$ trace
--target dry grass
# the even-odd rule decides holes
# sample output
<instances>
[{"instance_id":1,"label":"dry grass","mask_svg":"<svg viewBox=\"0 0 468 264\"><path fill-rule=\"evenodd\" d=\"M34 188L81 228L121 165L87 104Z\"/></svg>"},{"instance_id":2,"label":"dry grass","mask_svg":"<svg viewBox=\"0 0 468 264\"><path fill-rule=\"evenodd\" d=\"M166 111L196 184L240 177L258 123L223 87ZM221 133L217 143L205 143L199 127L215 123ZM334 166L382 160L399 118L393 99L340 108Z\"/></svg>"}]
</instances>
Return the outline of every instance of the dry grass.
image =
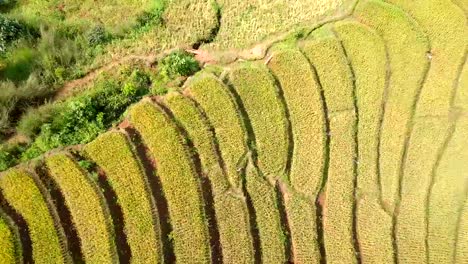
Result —
<instances>
[{"instance_id":1,"label":"dry grass","mask_svg":"<svg viewBox=\"0 0 468 264\"><path fill-rule=\"evenodd\" d=\"M94 183L88 177L78 164L65 154L57 154L47 158L45 162L49 172L48 176L55 182L60 189L71 215L72 221L80 239L83 256L85 261L97 263L114 263L117 255L114 240L114 235L111 230L108 208L103 203L104 199Z\"/></svg>"},{"instance_id":2,"label":"dry grass","mask_svg":"<svg viewBox=\"0 0 468 264\"><path fill-rule=\"evenodd\" d=\"M33 249L32 255L34 260L40 263L66 263L69 259L69 255L64 255L62 247L63 236L62 231L57 228L54 222L56 219L49 208L50 201L48 197L43 196L43 192L39 188L35 180L29 174L22 170L12 169L0 176L0 188L6 200L24 219L28 227Z\"/></svg>"},{"instance_id":3,"label":"dry grass","mask_svg":"<svg viewBox=\"0 0 468 264\"><path fill-rule=\"evenodd\" d=\"M378 175L378 144L380 120L382 113L382 106L384 94L386 73L386 58L384 42L377 34L369 28L359 23L352 21L345 21L335 24L335 30L345 49L350 64L354 72L355 84L356 103L359 110L359 121L357 129L358 144L357 184L359 200L357 206L357 234L360 245L360 253L362 261L366 263L389 263L393 261L392 239L391 235L392 229L391 218L380 205L380 191Z\"/></svg>"},{"instance_id":4,"label":"dry grass","mask_svg":"<svg viewBox=\"0 0 468 264\"><path fill-rule=\"evenodd\" d=\"M20 261L18 254L17 256L17 251L16 246L18 242L17 238L7 222L0 214L0 263L10 264L19 263Z\"/></svg>"},{"instance_id":5,"label":"dry grass","mask_svg":"<svg viewBox=\"0 0 468 264\"><path fill-rule=\"evenodd\" d=\"M161 182L163 191L168 203L168 209L173 229L172 238L174 245L174 253L179 263L203 263L208 262L210 258L209 237L205 219L200 183L193 164L184 139L170 119L157 107L148 101L133 105L129 113L130 121L140 133L144 142L148 148L149 152L156 162L157 172Z\"/></svg>"},{"instance_id":6,"label":"dry grass","mask_svg":"<svg viewBox=\"0 0 468 264\"><path fill-rule=\"evenodd\" d=\"M209 121L213 127L220 150L222 159L224 160L226 172L230 183L233 188L240 188L242 180L238 170L242 168L247 150L246 141L246 136L241 118L237 114L237 107L227 87L223 85L220 81L213 76L200 76L190 82L190 85L186 88L185 93L196 100L205 113Z\"/></svg>"},{"instance_id":7,"label":"dry grass","mask_svg":"<svg viewBox=\"0 0 468 264\"><path fill-rule=\"evenodd\" d=\"M396 205L399 189L400 170L409 126L414 112L413 106L423 81L428 65L427 53L429 49L429 43L419 27L401 10L391 5L378 1L371 0L360 2L355 11L355 17L363 23L375 29L382 37L386 43L388 49L389 63L391 70L391 75L389 80L388 95L385 106L385 112L382 125L380 151L380 166L382 194L383 202L388 205L389 211L393 212Z\"/></svg>"},{"instance_id":8,"label":"dry grass","mask_svg":"<svg viewBox=\"0 0 468 264\"><path fill-rule=\"evenodd\" d=\"M173 93L167 95L164 99L165 104L170 108L176 119L187 131L199 155L202 165L205 177L209 178L213 191L213 197L223 256L224 263L248 263L252 262L254 253L250 231L248 211L245 200L240 194L234 195L229 192L230 185L228 180L222 169L220 162L217 160L214 134L193 101L177 93Z\"/></svg>"},{"instance_id":9,"label":"dry grass","mask_svg":"<svg viewBox=\"0 0 468 264\"><path fill-rule=\"evenodd\" d=\"M296 25L311 25L326 15L329 15L339 7L344 1L340 0L322 0L316 1L312 0L294 1L287 1L281 0L269 1L255 0L251 1L233 0L217 0L222 12L221 28L214 42L206 48L224 49L235 48L245 48L271 35L271 34L289 30Z\"/></svg>"},{"instance_id":10,"label":"dry grass","mask_svg":"<svg viewBox=\"0 0 468 264\"><path fill-rule=\"evenodd\" d=\"M162 248L158 220L153 212L155 207L144 172L135 155L125 135L118 132L109 132L102 135L90 143L86 145L85 150L86 154L104 170L108 182L116 194L116 198L122 209L125 226L125 232L127 240L131 250L132 257L131 259L132 263L153 263L162 261Z\"/></svg>"},{"instance_id":11,"label":"dry grass","mask_svg":"<svg viewBox=\"0 0 468 264\"><path fill-rule=\"evenodd\" d=\"M255 135L255 146L258 157L258 165L263 175L273 181L279 178L283 179L286 177L285 172L288 154L288 146L287 123L284 109L278 96L277 86L275 87L274 80L266 67L260 64L249 64L243 63L231 71L229 80L242 102Z\"/></svg>"}]
</instances>

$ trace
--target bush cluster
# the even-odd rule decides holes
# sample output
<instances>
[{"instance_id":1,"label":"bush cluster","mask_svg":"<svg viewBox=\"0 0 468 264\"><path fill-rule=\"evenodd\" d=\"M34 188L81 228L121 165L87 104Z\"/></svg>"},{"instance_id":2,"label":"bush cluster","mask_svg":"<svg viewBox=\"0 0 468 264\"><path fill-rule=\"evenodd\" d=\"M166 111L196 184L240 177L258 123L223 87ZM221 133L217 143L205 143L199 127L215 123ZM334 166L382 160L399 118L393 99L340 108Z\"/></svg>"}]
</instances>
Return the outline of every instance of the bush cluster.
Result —
<instances>
[{"instance_id":1,"label":"bush cluster","mask_svg":"<svg viewBox=\"0 0 468 264\"><path fill-rule=\"evenodd\" d=\"M8 18L2 15L0 15L0 52L5 52L7 44L21 37L25 30L25 27L21 23L16 20Z\"/></svg>"}]
</instances>

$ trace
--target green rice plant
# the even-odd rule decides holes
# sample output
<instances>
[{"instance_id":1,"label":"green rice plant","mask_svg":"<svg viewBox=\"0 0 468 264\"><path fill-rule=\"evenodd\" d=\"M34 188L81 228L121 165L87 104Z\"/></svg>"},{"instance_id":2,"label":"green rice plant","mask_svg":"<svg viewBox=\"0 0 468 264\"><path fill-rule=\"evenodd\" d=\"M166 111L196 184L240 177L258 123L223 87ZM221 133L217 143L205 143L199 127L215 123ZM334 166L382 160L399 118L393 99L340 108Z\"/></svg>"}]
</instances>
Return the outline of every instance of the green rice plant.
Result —
<instances>
[{"instance_id":1,"label":"green rice plant","mask_svg":"<svg viewBox=\"0 0 468 264\"><path fill-rule=\"evenodd\" d=\"M250 232L249 219L247 206L244 199L241 194L232 195L229 191L230 185L228 179L223 170L217 156L214 135L202 114L197 108L196 103L178 93L171 93L163 98L164 102L171 110L175 118L186 130L196 149L201 161L204 176L209 179L212 189L216 217L220 238L220 243L222 248L223 262L228 263L251 263L253 260L254 249L252 247L252 238Z\"/></svg>"},{"instance_id":2,"label":"green rice plant","mask_svg":"<svg viewBox=\"0 0 468 264\"><path fill-rule=\"evenodd\" d=\"M133 152L129 142L125 135L119 132L107 132L85 146L84 152L102 168L106 175L107 180L116 194L116 198L121 206L124 218L126 238L131 250L131 259L132 263L153 263L162 261L162 247L161 243L158 219L153 214L155 206L142 168Z\"/></svg>"},{"instance_id":3,"label":"green rice plant","mask_svg":"<svg viewBox=\"0 0 468 264\"><path fill-rule=\"evenodd\" d=\"M247 150L246 140L246 134L241 120L237 113L237 107L227 88L217 79L214 76L208 75L196 77L185 90L184 93L196 100L205 113L214 130L221 154L221 157L224 161L227 176L232 187L236 189L240 188L242 179L238 171L242 168Z\"/></svg>"},{"instance_id":4,"label":"green rice plant","mask_svg":"<svg viewBox=\"0 0 468 264\"><path fill-rule=\"evenodd\" d=\"M77 163L66 154L56 154L45 159L45 163L49 172L47 176L51 178L59 188L64 198L66 205L69 209L74 227L80 239L81 249L85 262L106 263L114 263L117 257L115 245L113 240L114 236L111 225L110 215L107 207L104 203L104 199L97 187L91 180L87 174L81 169Z\"/></svg>"},{"instance_id":5,"label":"green rice plant","mask_svg":"<svg viewBox=\"0 0 468 264\"><path fill-rule=\"evenodd\" d=\"M41 185L39 185L39 180L34 178L24 170L12 169L5 172L0 178L0 189L7 203L22 216L28 227L32 245L32 257L38 263L67 263L71 262L70 257L66 251L65 237L63 231L58 224L58 217L55 211L51 207L52 202Z\"/></svg>"},{"instance_id":6,"label":"green rice plant","mask_svg":"<svg viewBox=\"0 0 468 264\"><path fill-rule=\"evenodd\" d=\"M390 0L389 2L401 8L409 14L421 27L422 31L427 34L431 48L431 61L429 70L426 77L416 109L416 116L434 115L434 113L445 116L449 113L451 100L453 91L456 87L453 84L458 77L458 69L460 65L464 63L464 56L467 40L468 29L464 12L450 1L438 0L419 0L415 1L395 0Z\"/></svg>"},{"instance_id":7,"label":"green rice plant","mask_svg":"<svg viewBox=\"0 0 468 264\"><path fill-rule=\"evenodd\" d=\"M329 165L326 186L325 207L323 224L324 237L327 260L331 262L342 261L348 263L355 263L356 259L353 244L353 212L354 194L356 147L356 112L354 106L354 87L352 73L345 54L340 42L327 28L321 28L313 35L314 39L303 43L303 51L315 68L323 90L328 110L330 137Z\"/></svg>"},{"instance_id":8,"label":"green rice plant","mask_svg":"<svg viewBox=\"0 0 468 264\"><path fill-rule=\"evenodd\" d=\"M17 246L19 242L15 232L11 227L7 219L3 217L3 213L2 215L0 211L0 263L11 264L17 263L21 263L20 257Z\"/></svg>"},{"instance_id":9,"label":"green rice plant","mask_svg":"<svg viewBox=\"0 0 468 264\"><path fill-rule=\"evenodd\" d=\"M316 228L315 205L311 200L315 200L322 182L325 156L325 123L323 103L321 99L319 86L309 63L299 50L289 49L273 51L272 57L268 64L269 67L279 83L289 114L294 144L291 168L289 176L290 183L293 190L288 194L284 194L285 206L291 231L291 240L294 252L294 262L301 263L319 262L320 256L317 240ZM299 198L300 194L310 198Z\"/></svg>"},{"instance_id":10,"label":"green rice plant","mask_svg":"<svg viewBox=\"0 0 468 264\"><path fill-rule=\"evenodd\" d=\"M380 191L378 173L378 148L380 119L383 113L382 108L385 86L385 80L387 75L386 68L387 61L386 57L385 44L375 31L355 21L344 21L335 23L334 28L346 52L350 65L353 70L355 81L355 93L356 105L359 110L359 120L357 128L357 136L358 146L357 183L359 199L357 206L357 234L360 245L360 256L363 262L376 263L389 263L393 261L392 232L391 217L385 212L380 203Z\"/></svg>"},{"instance_id":11,"label":"green rice plant","mask_svg":"<svg viewBox=\"0 0 468 264\"><path fill-rule=\"evenodd\" d=\"M163 110L146 101L134 105L129 112L130 121L140 133L144 142L148 148L150 154L157 162L157 174L160 178L163 191L168 202L168 209L173 229L172 237L174 245L174 251L177 261L183 263L204 263L209 261L210 257L209 238L204 213L201 189L192 160L184 139L168 116L164 115Z\"/></svg>"},{"instance_id":12,"label":"green rice plant","mask_svg":"<svg viewBox=\"0 0 468 264\"><path fill-rule=\"evenodd\" d=\"M429 44L426 37L415 22L403 11L391 5L375 0L360 1L355 10L354 16L361 22L375 29L382 37L386 44L391 72L388 85L388 93L385 105L385 112L381 126L380 149L380 182L382 189L382 201L388 206L388 210L393 213L397 200L399 189L400 169L402 164L405 145L412 117L414 113L413 105L421 88L425 73L428 68L427 52L429 51Z\"/></svg>"},{"instance_id":13,"label":"green rice plant","mask_svg":"<svg viewBox=\"0 0 468 264\"><path fill-rule=\"evenodd\" d=\"M280 219L280 215L276 192L274 187L258 173L257 169L253 165L251 161L246 169L246 188L252 202L256 215L256 227L258 231L260 239L260 249L255 250L261 250L261 258L263 263L286 263L285 246L284 236Z\"/></svg>"},{"instance_id":14,"label":"green rice plant","mask_svg":"<svg viewBox=\"0 0 468 264\"><path fill-rule=\"evenodd\" d=\"M255 147L258 161L258 166L264 176L274 181L279 178L285 178L288 153L288 137L286 115L282 104L279 98L277 88L275 87L274 80L266 67L259 64L242 64L231 71L229 80L242 102L255 135Z\"/></svg>"},{"instance_id":15,"label":"green rice plant","mask_svg":"<svg viewBox=\"0 0 468 264\"><path fill-rule=\"evenodd\" d=\"M457 242L455 250L454 259L453 257L454 262L452 263L460 264L465 263L468 258L468 238L466 235L468 231L468 201L466 198L462 209L458 226Z\"/></svg>"}]
</instances>

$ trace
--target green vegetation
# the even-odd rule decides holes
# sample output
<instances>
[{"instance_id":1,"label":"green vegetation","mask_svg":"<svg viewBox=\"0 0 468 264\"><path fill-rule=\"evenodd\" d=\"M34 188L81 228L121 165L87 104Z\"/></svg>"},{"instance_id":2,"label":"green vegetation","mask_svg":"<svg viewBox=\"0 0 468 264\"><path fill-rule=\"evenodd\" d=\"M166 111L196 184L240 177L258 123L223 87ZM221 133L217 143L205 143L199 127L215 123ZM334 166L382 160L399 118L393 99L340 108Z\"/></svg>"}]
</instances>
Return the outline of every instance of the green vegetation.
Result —
<instances>
[{"instance_id":1,"label":"green vegetation","mask_svg":"<svg viewBox=\"0 0 468 264\"><path fill-rule=\"evenodd\" d=\"M112 229L107 206L103 202L104 199L96 186L85 172L80 168L78 164L65 154L56 154L47 158L45 162L49 171L48 175L58 186L64 198L66 205L70 212L73 223L80 240L81 248L85 261L89 262L104 263L113 263L116 259L117 254L113 239L114 235Z\"/></svg>"},{"instance_id":2,"label":"green vegetation","mask_svg":"<svg viewBox=\"0 0 468 264\"><path fill-rule=\"evenodd\" d=\"M373 0L359 2L354 15L361 22L375 29L382 37L386 43L391 71L385 107L385 112L381 129L380 150L380 174L383 203L388 206L388 211L393 213L398 199L400 172L407 135L414 110L413 106L424 79L424 74L428 68L427 52L429 51L429 43L418 26L407 14L392 5ZM408 72L413 73L408 76Z\"/></svg>"},{"instance_id":3,"label":"green vegetation","mask_svg":"<svg viewBox=\"0 0 468 264\"><path fill-rule=\"evenodd\" d=\"M245 64L232 70L229 80L242 102L255 135L255 147L258 157L258 166L264 176L274 181L279 178L284 178L288 154L288 146L287 123L283 107L277 94L277 88L275 87L273 78L269 73L267 68L258 64L247 65Z\"/></svg>"},{"instance_id":4,"label":"green vegetation","mask_svg":"<svg viewBox=\"0 0 468 264\"><path fill-rule=\"evenodd\" d=\"M357 233L360 245L360 253L362 261L372 263L389 263L393 261L393 253L391 232L392 228L391 220L382 207L380 201L380 190L378 174L378 152L380 120L383 114L382 110L387 72L386 66L387 62L384 43L377 33L362 24L352 21L344 21L336 24L334 28L345 50L355 78L355 94L359 120L357 128L357 139L358 145L357 182L358 195L360 199L356 209Z\"/></svg>"},{"instance_id":5,"label":"green vegetation","mask_svg":"<svg viewBox=\"0 0 468 264\"><path fill-rule=\"evenodd\" d=\"M223 261L226 263L250 263L253 259L252 239L250 234L248 212L245 200L241 198L239 194L234 195L229 193L230 186L229 181L222 168L217 156L214 135L210 130L209 125L197 108L195 103L189 99L178 93L172 93L164 97L164 101L171 110L174 115L176 120L185 128L196 149L201 161L204 177L208 178L212 187L213 197L217 223L220 235L220 243L222 247Z\"/></svg>"},{"instance_id":6,"label":"green vegetation","mask_svg":"<svg viewBox=\"0 0 468 264\"><path fill-rule=\"evenodd\" d=\"M109 132L102 135L92 142L87 145L83 151L104 170L107 180L112 187L116 194L116 198L122 209L125 225L125 233L131 250L133 263L154 262L161 262L162 252L158 220L154 216L153 212L155 208L151 198L151 194L144 173L133 152L125 135L118 132Z\"/></svg>"},{"instance_id":7,"label":"green vegetation","mask_svg":"<svg viewBox=\"0 0 468 264\"><path fill-rule=\"evenodd\" d=\"M283 194L291 232L292 245L294 250L295 261L299 263L315 262L319 260L319 250L317 241L316 228L315 206L313 202L317 195L321 185L325 155L325 125L323 105L320 96L320 89L315 77L307 60L298 50L288 49L275 51L268 65L280 84L286 105L289 111L289 117L292 130L294 145L292 157L291 171L288 177L293 190ZM309 198L304 200L300 195Z\"/></svg>"},{"instance_id":8,"label":"green vegetation","mask_svg":"<svg viewBox=\"0 0 468 264\"><path fill-rule=\"evenodd\" d=\"M134 0L56 0L52 1L0 0L0 172L0 262L17 263L23 261L42 263L96 262L267 263L467 263L467 178L463 173L468 170L468 69L466 65L467 5L459 0L322 0L318 1Z\"/></svg>"},{"instance_id":9,"label":"green vegetation","mask_svg":"<svg viewBox=\"0 0 468 264\"><path fill-rule=\"evenodd\" d=\"M173 230L172 236L175 255L178 261L182 263L190 262L203 263L210 259L210 254L208 238L208 232L205 221L200 183L191 160L191 156L186 147L184 140L172 122L162 111L148 102L141 102L130 109L130 121L141 134L143 140L148 147L150 155L157 161L157 174L161 181L163 191L168 202L168 208Z\"/></svg>"},{"instance_id":10,"label":"green vegetation","mask_svg":"<svg viewBox=\"0 0 468 264\"><path fill-rule=\"evenodd\" d=\"M208 75L204 76L199 76L191 82L189 87L185 90L185 94L196 100L205 113L214 130L220 150L222 159L224 160L227 176L232 187L236 189L240 188L242 180L241 176L238 172L242 167L245 160L245 156L247 147L245 131L241 120L238 115L237 108L233 99L226 86L213 76Z\"/></svg>"},{"instance_id":11,"label":"green vegetation","mask_svg":"<svg viewBox=\"0 0 468 264\"><path fill-rule=\"evenodd\" d=\"M50 206L52 203L49 197L44 195L45 191L40 189L44 187L38 185L38 180L33 178L30 174L22 170L14 169L8 171L0 177L0 189L7 203L17 211L24 219L28 227L33 251L32 254L34 260L38 262L49 263L68 263L70 259L67 250L63 232L58 223L58 217Z\"/></svg>"},{"instance_id":12,"label":"green vegetation","mask_svg":"<svg viewBox=\"0 0 468 264\"><path fill-rule=\"evenodd\" d=\"M11 263L11 264L20 262L20 255L19 257L18 252L17 244L19 243L17 239L18 239L14 231L3 216L3 214L0 214L0 248L2 249L0 253L0 262L7 264Z\"/></svg>"}]
</instances>

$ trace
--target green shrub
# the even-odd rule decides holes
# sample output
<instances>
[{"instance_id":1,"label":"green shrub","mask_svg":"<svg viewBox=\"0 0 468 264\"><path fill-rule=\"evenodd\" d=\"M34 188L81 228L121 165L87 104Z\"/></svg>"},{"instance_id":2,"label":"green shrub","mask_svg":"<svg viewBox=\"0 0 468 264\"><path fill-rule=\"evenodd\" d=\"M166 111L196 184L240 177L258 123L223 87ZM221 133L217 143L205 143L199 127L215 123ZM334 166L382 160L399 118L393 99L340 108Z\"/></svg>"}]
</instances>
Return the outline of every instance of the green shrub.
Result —
<instances>
[{"instance_id":1,"label":"green shrub","mask_svg":"<svg viewBox=\"0 0 468 264\"><path fill-rule=\"evenodd\" d=\"M103 25L98 25L93 28L87 33L87 39L90 46L96 46L101 45L106 43L111 39L111 35L108 33Z\"/></svg>"},{"instance_id":2,"label":"green shrub","mask_svg":"<svg viewBox=\"0 0 468 264\"><path fill-rule=\"evenodd\" d=\"M28 78L32 71L34 66L34 60L35 58L33 50L28 48L22 48L13 51L7 58L7 63L6 67L3 72L3 76L8 79L14 82L19 82Z\"/></svg>"},{"instance_id":3,"label":"green shrub","mask_svg":"<svg viewBox=\"0 0 468 264\"><path fill-rule=\"evenodd\" d=\"M25 27L21 23L16 20L8 18L2 15L0 15L0 52L5 52L6 46L13 41L20 38L24 33L25 31Z\"/></svg>"},{"instance_id":4,"label":"green shrub","mask_svg":"<svg viewBox=\"0 0 468 264\"><path fill-rule=\"evenodd\" d=\"M139 14L136 19L136 28L139 28L152 25L157 25L162 23L163 22L163 18L162 18L164 11L166 7L166 0L158 0L157 2L156 0L152 9L148 11L144 11Z\"/></svg>"},{"instance_id":5,"label":"green shrub","mask_svg":"<svg viewBox=\"0 0 468 264\"><path fill-rule=\"evenodd\" d=\"M122 93L126 96L134 97L135 96L146 94L147 92L150 81L150 79L148 75L142 71L137 69L133 71L129 77L125 82L122 88Z\"/></svg>"},{"instance_id":6,"label":"green shrub","mask_svg":"<svg viewBox=\"0 0 468 264\"><path fill-rule=\"evenodd\" d=\"M31 137L37 135L40 131L42 125L50 121L55 116L63 109L63 104L46 104L38 108L32 108L28 109L18 122L17 129L18 132L26 136Z\"/></svg>"},{"instance_id":7,"label":"green shrub","mask_svg":"<svg viewBox=\"0 0 468 264\"><path fill-rule=\"evenodd\" d=\"M170 53L167 57L163 58L159 67L160 75L167 79L174 79L180 76L189 76L195 73L200 70L200 65L195 59L193 55L187 52L183 51L177 51Z\"/></svg>"}]
</instances>

